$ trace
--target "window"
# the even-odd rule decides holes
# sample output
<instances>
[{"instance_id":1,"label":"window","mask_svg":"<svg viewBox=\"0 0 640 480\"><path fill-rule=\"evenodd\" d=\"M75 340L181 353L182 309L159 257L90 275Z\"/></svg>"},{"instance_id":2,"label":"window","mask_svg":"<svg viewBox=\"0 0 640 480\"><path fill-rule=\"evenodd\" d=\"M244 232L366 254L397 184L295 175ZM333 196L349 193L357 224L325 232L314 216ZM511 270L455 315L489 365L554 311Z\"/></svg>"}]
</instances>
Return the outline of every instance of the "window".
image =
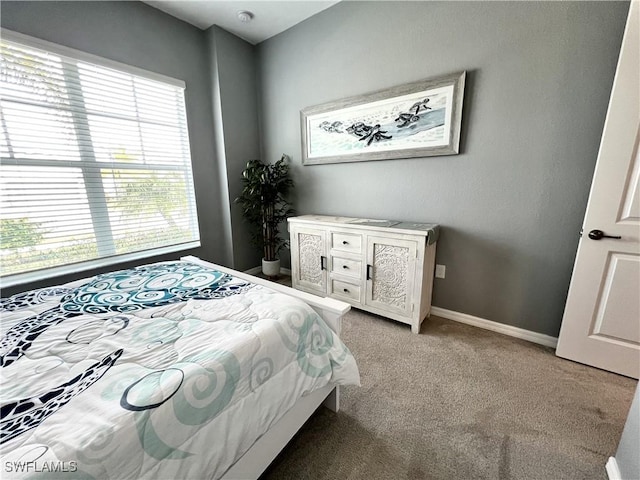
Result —
<instances>
[{"instance_id":1,"label":"window","mask_svg":"<svg viewBox=\"0 0 640 480\"><path fill-rule=\"evenodd\" d=\"M0 240L3 284L7 285L110 263L200 246L182 82L16 34L4 31L1 43L0 86L2 93L0 101Z\"/></svg>"}]
</instances>

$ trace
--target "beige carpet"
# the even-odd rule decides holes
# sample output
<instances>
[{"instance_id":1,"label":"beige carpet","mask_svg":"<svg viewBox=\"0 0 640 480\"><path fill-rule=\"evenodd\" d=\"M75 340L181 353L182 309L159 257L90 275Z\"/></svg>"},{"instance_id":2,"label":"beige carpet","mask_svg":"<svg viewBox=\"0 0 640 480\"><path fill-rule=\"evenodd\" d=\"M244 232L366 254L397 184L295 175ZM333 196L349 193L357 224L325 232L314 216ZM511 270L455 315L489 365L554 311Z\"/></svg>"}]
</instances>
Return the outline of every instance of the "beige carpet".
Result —
<instances>
[{"instance_id":1,"label":"beige carpet","mask_svg":"<svg viewBox=\"0 0 640 480\"><path fill-rule=\"evenodd\" d=\"M551 349L436 317L426 320L420 335L411 334L410 327L353 309L345 319L342 336L359 363L362 387L343 387L341 411L336 414L324 408L318 410L263 476L264 480L289 479L607 479L604 464L615 452L637 383L633 380L557 358Z\"/></svg>"}]
</instances>

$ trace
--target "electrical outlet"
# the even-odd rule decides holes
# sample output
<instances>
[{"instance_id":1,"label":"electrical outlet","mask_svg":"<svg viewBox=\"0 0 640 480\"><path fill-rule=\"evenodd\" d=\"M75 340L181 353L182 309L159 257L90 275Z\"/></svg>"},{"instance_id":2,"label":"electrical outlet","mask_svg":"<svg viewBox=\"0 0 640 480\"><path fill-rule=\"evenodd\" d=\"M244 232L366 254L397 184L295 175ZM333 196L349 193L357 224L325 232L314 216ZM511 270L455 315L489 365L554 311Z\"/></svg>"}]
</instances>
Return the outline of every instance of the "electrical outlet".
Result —
<instances>
[{"instance_id":1,"label":"electrical outlet","mask_svg":"<svg viewBox=\"0 0 640 480\"><path fill-rule=\"evenodd\" d=\"M443 279L445 278L446 270L446 266L437 264L435 267L435 277L438 278Z\"/></svg>"}]
</instances>

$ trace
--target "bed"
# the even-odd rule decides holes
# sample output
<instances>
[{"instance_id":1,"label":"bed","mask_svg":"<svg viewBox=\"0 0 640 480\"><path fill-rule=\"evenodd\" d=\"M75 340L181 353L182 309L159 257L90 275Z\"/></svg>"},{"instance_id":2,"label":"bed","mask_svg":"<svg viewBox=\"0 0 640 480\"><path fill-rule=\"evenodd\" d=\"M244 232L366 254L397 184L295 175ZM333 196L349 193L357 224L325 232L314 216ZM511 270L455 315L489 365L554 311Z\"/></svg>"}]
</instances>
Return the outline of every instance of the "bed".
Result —
<instances>
[{"instance_id":1,"label":"bed","mask_svg":"<svg viewBox=\"0 0 640 480\"><path fill-rule=\"evenodd\" d=\"M337 411L339 407L339 385L359 385L359 374L354 358L339 338L341 317L349 310L349 305L330 299L323 299L191 257L179 261L157 263L100 275L63 285L27 292L2 300L0 353L1 453L3 478L163 478L256 479L321 403Z\"/></svg>"}]
</instances>

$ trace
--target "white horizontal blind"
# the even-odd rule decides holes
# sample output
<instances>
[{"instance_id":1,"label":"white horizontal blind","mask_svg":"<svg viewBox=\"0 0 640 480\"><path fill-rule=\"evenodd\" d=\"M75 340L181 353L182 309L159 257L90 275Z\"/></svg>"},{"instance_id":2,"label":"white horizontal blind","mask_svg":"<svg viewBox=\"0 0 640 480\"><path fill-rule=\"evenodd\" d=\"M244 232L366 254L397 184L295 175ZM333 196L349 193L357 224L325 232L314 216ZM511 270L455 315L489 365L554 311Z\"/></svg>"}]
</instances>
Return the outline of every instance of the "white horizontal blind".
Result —
<instances>
[{"instance_id":1,"label":"white horizontal blind","mask_svg":"<svg viewBox=\"0 0 640 480\"><path fill-rule=\"evenodd\" d=\"M93 63L4 37L1 41L0 88L0 232L2 277L19 275L28 281L30 272L39 272L64 265L73 265L75 271L78 263L142 252L153 254L155 249L169 247L188 248L200 245L188 139L183 87Z\"/></svg>"}]
</instances>

